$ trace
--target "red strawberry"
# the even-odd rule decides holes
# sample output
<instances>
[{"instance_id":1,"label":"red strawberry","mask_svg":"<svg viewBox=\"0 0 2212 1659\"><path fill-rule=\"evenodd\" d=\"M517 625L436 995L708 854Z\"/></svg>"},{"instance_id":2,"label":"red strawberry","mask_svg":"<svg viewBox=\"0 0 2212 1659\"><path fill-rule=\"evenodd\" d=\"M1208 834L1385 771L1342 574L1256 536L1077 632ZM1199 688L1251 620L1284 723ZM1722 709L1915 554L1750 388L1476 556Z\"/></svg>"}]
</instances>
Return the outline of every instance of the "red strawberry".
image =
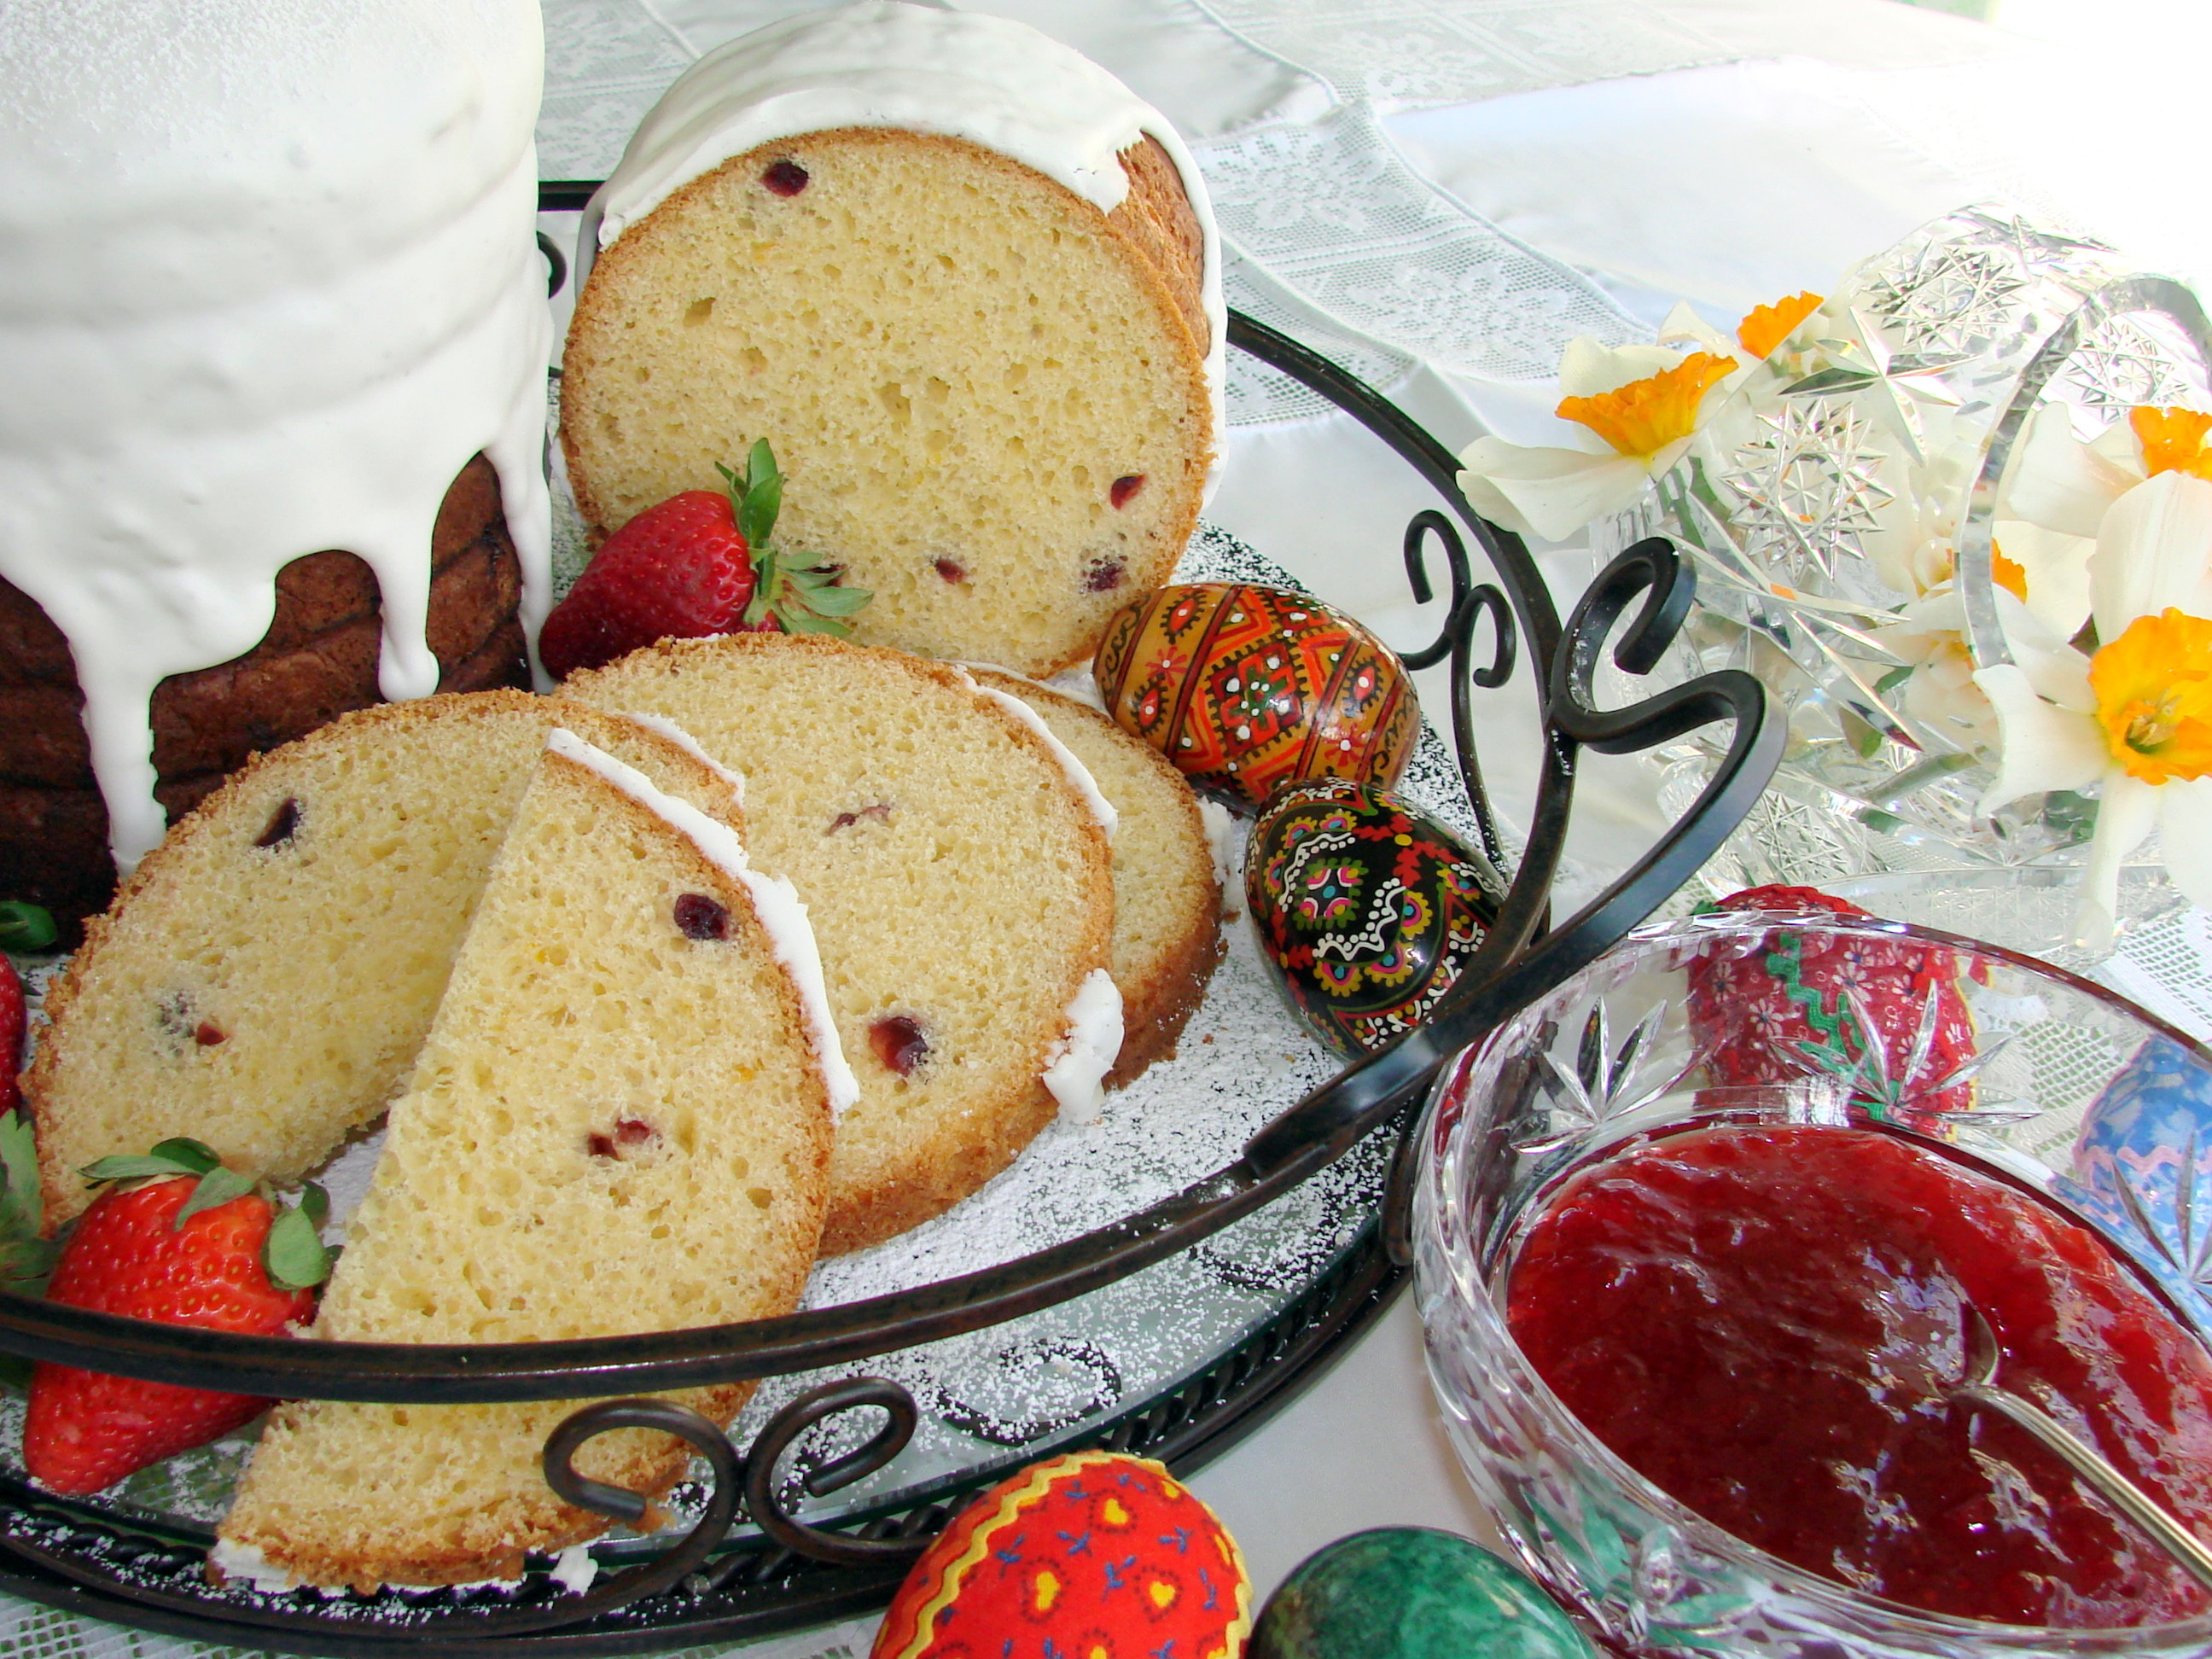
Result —
<instances>
[{"instance_id":1,"label":"red strawberry","mask_svg":"<svg viewBox=\"0 0 2212 1659\"><path fill-rule=\"evenodd\" d=\"M27 1026L27 1007L22 984L10 960L0 954L0 1114L15 1109L21 1100L18 1072L21 1066Z\"/></svg>"},{"instance_id":2,"label":"red strawberry","mask_svg":"<svg viewBox=\"0 0 2212 1659\"><path fill-rule=\"evenodd\" d=\"M1729 1085L1779 1085L1818 1073L1850 1079L1854 1098L1881 1119L1905 1108L1923 1112L1964 1109L1972 1101L1965 1069L1978 1050L1971 1015L1959 988L1960 968L1954 952L1936 947L1790 931L1780 921L1765 948L1747 955L1709 954L1690 963L1688 1012L1692 1031L1708 1048L1707 1064L1715 1083ZM1873 920L1856 905L1809 888L1771 885L1740 890L1711 908L1731 912L1811 913ZM1879 1039L1879 1058L1867 1055L1869 1027Z\"/></svg>"},{"instance_id":3,"label":"red strawberry","mask_svg":"<svg viewBox=\"0 0 2212 1659\"><path fill-rule=\"evenodd\" d=\"M161 1175L148 1184L109 1188L86 1211L64 1247L48 1287L49 1298L70 1305L164 1322L250 1334L276 1334L312 1316L318 1298L311 1287L327 1266L313 1232L319 1196L280 1214L244 1177L222 1168L207 1149L191 1141L169 1141L145 1158L106 1158L86 1171L98 1179ZM226 1433L250 1420L270 1402L258 1397L128 1379L42 1362L33 1368L24 1437L24 1467L44 1486L63 1494L94 1492L140 1468Z\"/></svg>"},{"instance_id":4,"label":"red strawberry","mask_svg":"<svg viewBox=\"0 0 2212 1659\"><path fill-rule=\"evenodd\" d=\"M636 515L606 540L571 591L547 618L540 635L541 659L548 672L562 679L578 669L597 667L664 637L697 637L743 630L847 634L848 617L872 597L867 590L839 586L836 568L793 566L769 542L781 504L781 478L765 439L754 444L743 477L721 465L728 492L685 491Z\"/></svg>"}]
</instances>

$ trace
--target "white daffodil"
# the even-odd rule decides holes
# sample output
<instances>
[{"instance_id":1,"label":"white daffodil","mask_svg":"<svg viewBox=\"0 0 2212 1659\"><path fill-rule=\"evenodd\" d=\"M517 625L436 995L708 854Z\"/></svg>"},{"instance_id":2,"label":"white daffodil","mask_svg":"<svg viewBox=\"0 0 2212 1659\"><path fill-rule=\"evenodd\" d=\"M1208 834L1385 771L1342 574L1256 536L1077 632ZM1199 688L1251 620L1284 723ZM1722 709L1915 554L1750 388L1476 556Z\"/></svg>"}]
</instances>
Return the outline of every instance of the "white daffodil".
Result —
<instances>
[{"instance_id":1,"label":"white daffodil","mask_svg":"<svg viewBox=\"0 0 2212 1659\"><path fill-rule=\"evenodd\" d=\"M2071 412L2065 405L2046 403L2032 414L2007 473L1999 508L2003 514L2075 537L2095 538L2104 515L2116 501L2149 477L2171 471L2212 480L2211 415L2183 408L2138 407L2086 444L2074 434Z\"/></svg>"},{"instance_id":2,"label":"white daffodil","mask_svg":"<svg viewBox=\"0 0 2212 1659\"><path fill-rule=\"evenodd\" d=\"M1683 355L1656 344L1607 348L1584 336L1570 342L1561 361L1559 416L1584 427L1594 440L1584 447L1522 447L1492 436L1479 439L1462 453L1459 486L1479 513L1510 531L1563 540L1599 518L1623 510L1638 500L1652 477L1667 471L1688 450L1710 388L1738 369L1735 359L1703 352Z\"/></svg>"},{"instance_id":3,"label":"white daffodil","mask_svg":"<svg viewBox=\"0 0 2212 1659\"><path fill-rule=\"evenodd\" d=\"M2192 902L2212 904L2212 481L2169 468L2124 494L2106 510L2088 570L2099 649L2090 657L2056 637L2020 608L2013 663L1983 669L1974 677L1996 709L2003 738L1997 776L1981 804L1986 812L2031 793L2100 787L2100 805L2075 932L2081 943L2100 949L2111 941L2120 864L2157 826L2167 872Z\"/></svg>"},{"instance_id":4,"label":"white daffodil","mask_svg":"<svg viewBox=\"0 0 2212 1659\"><path fill-rule=\"evenodd\" d=\"M1462 453L1459 485L1478 513L1518 533L1565 540L1595 520L1632 506L1654 478L1674 466L1728 398L1713 393L1717 385L1765 361L1818 308L1821 296L1802 294L1756 309L1744 319L1733 342L1678 303L1661 329L1658 344L1608 348L1585 336L1571 342L1562 357L1559 416L1583 428L1576 447L1522 447L1493 437L1480 438ZM1678 343L1698 348L1685 354L1669 348Z\"/></svg>"}]
</instances>

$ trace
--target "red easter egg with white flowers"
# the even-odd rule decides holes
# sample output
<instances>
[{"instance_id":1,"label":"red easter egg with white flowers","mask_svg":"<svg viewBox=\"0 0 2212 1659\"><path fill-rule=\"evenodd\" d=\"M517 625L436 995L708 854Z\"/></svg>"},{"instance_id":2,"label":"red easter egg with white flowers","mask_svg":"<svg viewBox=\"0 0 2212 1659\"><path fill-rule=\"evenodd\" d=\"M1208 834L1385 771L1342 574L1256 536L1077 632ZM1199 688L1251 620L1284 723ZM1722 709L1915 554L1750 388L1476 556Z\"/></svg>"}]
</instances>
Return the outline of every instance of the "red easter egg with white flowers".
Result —
<instances>
[{"instance_id":1,"label":"red easter egg with white flowers","mask_svg":"<svg viewBox=\"0 0 2212 1659\"><path fill-rule=\"evenodd\" d=\"M893 1599L872 1647L870 1659L1151 1659L1164 1652L1181 1659L1240 1659L1250 1627L1250 1584L1235 1542L1210 1510L1155 1461L1091 1450L1035 1464L977 1496L920 1558Z\"/></svg>"},{"instance_id":2,"label":"red easter egg with white flowers","mask_svg":"<svg viewBox=\"0 0 2212 1659\"><path fill-rule=\"evenodd\" d=\"M1144 595L1110 617L1094 660L1094 674L1109 713L1123 728L1154 746L1195 786L1238 808L1255 811L1282 783L1340 777L1388 789L1401 775L1418 735L1419 715L1410 678L1394 651L1359 623L1302 593L1248 584L1201 583L1169 586Z\"/></svg>"}]
</instances>

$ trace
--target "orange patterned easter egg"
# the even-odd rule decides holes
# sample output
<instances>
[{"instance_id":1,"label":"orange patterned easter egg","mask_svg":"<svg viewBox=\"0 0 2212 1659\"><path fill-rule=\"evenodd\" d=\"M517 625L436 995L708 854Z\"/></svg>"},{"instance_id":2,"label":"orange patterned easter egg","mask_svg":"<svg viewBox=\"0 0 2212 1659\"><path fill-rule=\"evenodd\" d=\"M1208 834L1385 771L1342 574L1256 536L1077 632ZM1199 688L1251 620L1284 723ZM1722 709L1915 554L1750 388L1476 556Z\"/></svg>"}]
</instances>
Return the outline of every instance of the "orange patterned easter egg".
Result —
<instances>
[{"instance_id":1,"label":"orange patterned easter egg","mask_svg":"<svg viewBox=\"0 0 2212 1659\"><path fill-rule=\"evenodd\" d=\"M1250 1628L1249 1583L1236 1544L1212 1511L1157 1462L1094 1450L1066 1455L1034 1465L976 1497L919 1559L897 1592L876 1636L870 1659L1240 1659Z\"/></svg>"},{"instance_id":2,"label":"orange patterned easter egg","mask_svg":"<svg viewBox=\"0 0 2212 1659\"><path fill-rule=\"evenodd\" d=\"M1115 721L1161 751L1194 785L1239 808L1255 809L1283 783L1316 778L1344 778L1388 788L1401 774L1419 731L1419 711L1409 678L1394 652L1360 624L1301 593L1243 584L1191 584L1163 587L1139 599L1110 618L1093 665L1100 692Z\"/></svg>"}]
</instances>

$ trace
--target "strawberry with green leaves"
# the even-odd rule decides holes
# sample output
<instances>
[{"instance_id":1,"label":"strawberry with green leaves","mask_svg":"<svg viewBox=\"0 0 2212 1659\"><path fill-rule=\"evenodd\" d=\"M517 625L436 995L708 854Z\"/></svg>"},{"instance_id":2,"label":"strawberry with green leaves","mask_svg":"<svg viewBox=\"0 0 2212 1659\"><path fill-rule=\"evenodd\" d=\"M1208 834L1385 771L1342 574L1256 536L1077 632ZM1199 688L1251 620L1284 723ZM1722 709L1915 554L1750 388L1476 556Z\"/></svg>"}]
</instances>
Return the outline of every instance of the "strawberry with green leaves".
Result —
<instances>
[{"instance_id":1,"label":"strawberry with green leaves","mask_svg":"<svg viewBox=\"0 0 2212 1659\"><path fill-rule=\"evenodd\" d=\"M112 1183L81 1217L54 1263L46 1294L53 1301L120 1316L246 1334L278 1334L311 1319L329 1262L317 1231L326 1201L311 1184L298 1206L278 1210L249 1178L228 1170L199 1142L180 1139L163 1142L146 1156L105 1158L83 1171L92 1181ZM271 1403L259 1397L125 1378L42 1362L33 1369L24 1443L25 1468L40 1485L62 1494L97 1492L137 1470L240 1427ZM37 1185L26 1131L12 1130L0 1122L0 1156L8 1164L8 1200L36 1227Z\"/></svg>"},{"instance_id":2,"label":"strawberry with green leaves","mask_svg":"<svg viewBox=\"0 0 2212 1659\"><path fill-rule=\"evenodd\" d=\"M575 585L548 617L540 634L541 660L555 678L607 663L664 637L697 637L740 631L849 633L847 620L872 597L869 591L840 585L837 568L805 565L769 542L781 507L782 480L767 440L754 443L743 476L718 464L728 489L686 491L641 513L608 538Z\"/></svg>"}]
</instances>

